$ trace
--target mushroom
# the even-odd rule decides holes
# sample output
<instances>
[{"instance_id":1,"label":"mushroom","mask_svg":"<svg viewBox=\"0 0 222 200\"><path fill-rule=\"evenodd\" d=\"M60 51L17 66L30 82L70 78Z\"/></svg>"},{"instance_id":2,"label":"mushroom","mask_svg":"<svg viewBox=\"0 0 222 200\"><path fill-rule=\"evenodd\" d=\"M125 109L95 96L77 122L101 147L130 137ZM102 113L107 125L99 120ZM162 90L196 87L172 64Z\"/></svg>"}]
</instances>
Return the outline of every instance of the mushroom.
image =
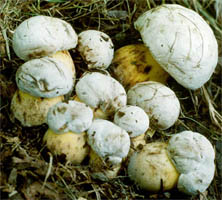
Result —
<instances>
[{"instance_id":1,"label":"mushroom","mask_svg":"<svg viewBox=\"0 0 222 200\"><path fill-rule=\"evenodd\" d=\"M142 108L147 114L149 117L150 121L150 125L152 129L156 129L163 130L167 129L173 125L175 125L174 124L178 118L180 113L180 104L178 99L175 94L171 89L164 85L160 83L152 81L146 81L148 82L144 82L138 83L128 90L127 97L128 95L128 104L138 106Z\"/></svg>"},{"instance_id":2,"label":"mushroom","mask_svg":"<svg viewBox=\"0 0 222 200\"><path fill-rule=\"evenodd\" d=\"M15 52L18 57L24 60L30 60L28 59L38 58L46 56L51 55L58 51L71 49L76 47L77 43L78 37L76 33L70 24L61 19L47 16L43 16L35 16L25 20L16 28L13 37L13 48Z\"/></svg>"},{"instance_id":3,"label":"mushroom","mask_svg":"<svg viewBox=\"0 0 222 200\"><path fill-rule=\"evenodd\" d=\"M147 47L143 44L131 44L122 47L114 52L114 57L110 66L110 68L112 72L113 77L117 79L124 87L127 90L134 85L139 82L150 81L156 81L165 84L167 79L169 75L155 60L152 56Z\"/></svg>"},{"instance_id":4,"label":"mushroom","mask_svg":"<svg viewBox=\"0 0 222 200\"><path fill-rule=\"evenodd\" d=\"M179 190L183 192L191 195L195 195L199 192L204 192L208 187L213 179L215 170L215 163L214 165L215 154L213 146L207 138L199 133L190 131L184 131L174 135L170 138L168 148L167 148L169 156L176 168L180 174L177 186Z\"/></svg>"},{"instance_id":5,"label":"mushroom","mask_svg":"<svg viewBox=\"0 0 222 200\"><path fill-rule=\"evenodd\" d=\"M68 66L67 63L66 59L58 59L58 54L54 57L45 57L37 59L33 59L28 61L19 67L16 73L16 82L19 89L32 95L37 97L41 97L50 98L63 95L69 93L73 89L75 77L73 71L73 62L68 62Z\"/></svg>"},{"instance_id":6,"label":"mushroom","mask_svg":"<svg viewBox=\"0 0 222 200\"><path fill-rule=\"evenodd\" d=\"M77 83L75 89L76 89L76 93L78 97L80 100L93 108L100 108L105 114L110 115L114 114L117 109L121 107L126 105L126 103L127 99L125 90L121 84L118 81L111 77L98 72L94 72L90 73L87 73L82 77L80 79Z\"/></svg>"},{"instance_id":7,"label":"mushroom","mask_svg":"<svg viewBox=\"0 0 222 200\"><path fill-rule=\"evenodd\" d=\"M43 140L44 144L45 142L47 147L54 155L58 156L65 155L67 161L72 163L76 165L81 164L84 159L85 159L89 152L89 146L87 145L86 138L86 133L84 132L80 134L79 133L67 132L62 134L58 134L54 132L50 129L48 129L45 134Z\"/></svg>"},{"instance_id":8,"label":"mushroom","mask_svg":"<svg viewBox=\"0 0 222 200\"><path fill-rule=\"evenodd\" d=\"M123 129L111 122L107 120L99 119L95 119L92 124L90 128L87 131L88 139L88 143L98 156L99 156L108 162L114 164L118 164L122 162L122 159L126 157L129 151L130 145L130 139L128 133Z\"/></svg>"},{"instance_id":9,"label":"mushroom","mask_svg":"<svg viewBox=\"0 0 222 200\"><path fill-rule=\"evenodd\" d=\"M91 108L85 104L77 101L76 101L71 100L66 103L67 102L60 102L56 104L50 108L47 117L47 125L48 123L50 129L57 133L73 132L77 133L81 133L87 130L91 125L93 118L93 112Z\"/></svg>"},{"instance_id":10,"label":"mushroom","mask_svg":"<svg viewBox=\"0 0 222 200\"><path fill-rule=\"evenodd\" d=\"M129 151L130 145L130 138L127 132L123 129L111 122L107 120L99 119L95 119L90 127L87 132L88 138L88 143L91 147L90 158L90 164L93 178L99 179L105 181L116 177L121 167L122 160L127 157Z\"/></svg>"},{"instance_id":11,"label":"mushroom","mask_svg":"<svg viewBox=\"0 0 222 200\"><path fill-rule=\"evenodd\" d=\"M44 123L46 123L46 119L49 108L57 103L62 101L65 98L62 96L51 98L45 98L35 97L21 91L22 90L17 90L14 95L11 101L11 108L10 106L12 117L15 118L20 121L23 126L27 126L28 127L40 125Z\"/></svg>"},{"instance_id":12,"label":"mushroom","mask_svg":"<svg viewBox=\"0 0 222 200\"><path fill-rule=\"evenodd\" d=\"M78 36L78 44L77 49L80 53L82 57L85 61L87 64L89 69L97 68L104 69L108 68L113 58L114 50L113 44L111 38L106 34L100 31L94 30L88 30L81 32Z\"/></svg>"},{"instance_id":13,"label":"mushroom","mask_svg":"<svg viewBox=\"0 0 222 200\"><path fill-rule=\"evenodd\" d=\"M213 32L210 27L199 14L190 9L184 7L176 4L165 4L147 11L138 18L134 24L136 29L139 31L143 41L148 48L154 59L180 84L187 88L195 90L200 87L209 80L215 69L218 59L218 47L216 39Z\"/></svg>"},{"instance_id":14,"label":"mushroom","mask_svg":"<svg viewBox=\"0 0 222 200\"><path fill-rule=\"evenodd\" d=\"M137 106L134 106L128 105L124 107L122 107L115 113L114 118L114 123L116 124L127 131L128 132L130 137L135 137L140 135L146 132L149 127L149 118L145 111L141 108Z\"/></svg>"},{"instance_id":15,"label":"mushroom","mask_svg":"<svg viewBox=\"0 0 222 200\"><path fill-rule=\"evenodd\" d=\"M179 174L169 158L167 154L167 144L163 142L155 142L149 143L144 145L142 149L134 152L130 159L128 166L128 172L129 178L135 182L140 188L152 192L166 191L176 187L177 182Z\"/></svg>"}]
</instances>

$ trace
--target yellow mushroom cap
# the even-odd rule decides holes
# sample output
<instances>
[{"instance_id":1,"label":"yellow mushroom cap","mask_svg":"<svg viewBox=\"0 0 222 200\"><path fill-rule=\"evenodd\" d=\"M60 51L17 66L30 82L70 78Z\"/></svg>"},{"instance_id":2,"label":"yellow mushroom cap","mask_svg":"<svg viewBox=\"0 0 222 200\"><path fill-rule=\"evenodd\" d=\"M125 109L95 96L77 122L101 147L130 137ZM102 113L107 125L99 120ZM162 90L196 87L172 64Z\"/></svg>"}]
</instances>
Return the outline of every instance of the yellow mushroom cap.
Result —
<instances>
[{"instance_id":1,"label":"yellow mushroom cap","mask_svg":"<svg viewBox=\"0 0 222 200\"><path fill-rule=\"evenodd\" d=\"M127 89L128 89L136 84L136 83L146 81L156 81L165 84L167 79L169 75L155 60L152 56L148 48L143 44L132 44L130 45L126 45L115 51L114 56L114 58L110 67L112 71L114 77Z\"/></svg>"},{"instance_id":2,"label":"yellow mushroom cap","mask_svg":"<svg viewBox=\"0 0 222 200\"><path fill-rule=\"evenodd\" d=\"M71 72L72 70L73 77L75 82L76 73L75 66L71 56L68 50L62 50L64 51L59 51L55 53L51 56L48 56L54 58L64 63L65 66L70 69Z\"/></svg>"},{"instance_id":3,"label":"yellow mushroom cap","mask_svg":"<svg viewBox=\"0 0 222 200\"><path fill-rule=\"evenodd\" d=\"M179 175L176 169L168 157L166 147L167 149L167 144L162 142L152 142L154 143L149 143L143 146L142 150L138 152L134 152L132 156L130 157L130 161L128 167L128 172L130 179L140 186L142 189L153 192L164 191L174 188L177 184L178 179Z\"/></svg>"},{"instance_id":4,"label":"yellow mushroom cap","mask_svg":"<svg viewBox=\"0 0 222 200\"><path fill-rule=\"evenodd\" d=\"M62 134L57 134L50 129L48 129L45 134L43 140L46 144L47 148L55 155L60 155L64 154L66 156L66 160L74 164L80 164L88 154L89 152L89 146L87 145L86 138L86 133L84 132L80 134L69 132Z\"/></svg>"},{"instance_id":5,"label":"yellow mushroom cap","mask_svg":"<svg viewBox=\"0 0 222 200\"><path fill-rule=\"evenodd\" d=\"M20 121L23 126L27 126L28 127L40 125L46 122L46 119L49 108L56 104L56 103L60 102L65 98L62 96L60 96L52 98L47 98L35 97L21 91L22 90L17 90L14 95L11 102L11 110L13 117Z\"/></svg>"}]
</instances>

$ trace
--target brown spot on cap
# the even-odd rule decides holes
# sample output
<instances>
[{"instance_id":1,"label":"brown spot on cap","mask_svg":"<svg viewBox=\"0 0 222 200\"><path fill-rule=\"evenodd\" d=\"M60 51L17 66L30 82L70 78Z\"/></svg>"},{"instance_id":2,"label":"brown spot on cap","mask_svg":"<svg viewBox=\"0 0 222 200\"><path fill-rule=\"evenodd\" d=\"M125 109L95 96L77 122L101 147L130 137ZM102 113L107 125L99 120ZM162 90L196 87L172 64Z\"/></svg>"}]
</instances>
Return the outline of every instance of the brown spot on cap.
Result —
<instances>
[{"instance_id":1,"label":"brown spot on cap","mask_svg":"<svg viewBox=\"0 0 222 200\"><path fill-rule=\"evenodd\" d=\"M152 66L148 65L144 68L144 73L149 73L152 68Z\"/></svg>"},{"instance_id":2,"label":"brown spot on cap","mask_svg":"<svg viewBox=\"0 0 222 200\"><path fill-rule=\"evenodd\" d=\"M17 92L17 96L16 96L19 103L21 103L22 100L19 92Z\"/></svg>"},{"instance_id":3,"label":"brown spot on cap","mask_svg":"<svg viewBox=\"0 0 222 200\"><path fill-rule=\"evenodd\" d=\"M109 39L109 38L102 35L101 34L101 38L105 41L107 42Z\"/></svg>"},{"instance_id":4,"label":"brown spot on cap","mask_svg":"<svg viewBox=\"0 0 222 200\"><path fill-rule=\"evenodd\" d=\"M67 108L65 107L63 107L59 108L58 106L57 111L63 114L66 112Z\"/></svg>"},{"instance_id":5,"label":"brown spot on cap","mask_svg":"<svg viewBox=\"0 0 222 200\"><path fill-rule=\"evenodd\" d=\"M125 113L120 111L118 112L117 113L118 117L121 118L125 115Z\"/></svg>"},{"instance_id":6,"label":"brown spot on cap","mask_svg":"<svg viewBox=\"0 0 222 200\"><path fill-rule=\"evenodd\" d=\"M30 59L43 57L47 55L49 52L47 52L44 50L37 50L32 53L28 54L28 58Z\"/></svg>"}]
</instances>

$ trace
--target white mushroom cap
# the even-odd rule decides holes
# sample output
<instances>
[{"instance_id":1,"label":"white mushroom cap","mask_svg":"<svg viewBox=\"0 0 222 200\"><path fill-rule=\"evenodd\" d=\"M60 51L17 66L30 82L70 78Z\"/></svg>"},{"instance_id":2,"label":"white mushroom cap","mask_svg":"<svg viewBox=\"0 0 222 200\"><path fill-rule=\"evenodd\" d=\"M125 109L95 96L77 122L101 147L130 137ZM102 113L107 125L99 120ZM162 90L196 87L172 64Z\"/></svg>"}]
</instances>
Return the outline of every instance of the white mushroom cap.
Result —
<instances>
[{"instance_id":1,"label":"white mushroom cap","mask_svg":"<svg viewBox=\"0 0 222 200\"><path fill-rule=\"evenodd\" d=\"M13 36L13 48L15 52L18 57L24 60L30 60L28 59L38 58L53 54L58 51L71 49L76 47L78 38L76 33L70 24L69 24L63 20L57 18L45 16L36 16L28 19L22 22L16 29Z\"/></svg>"},{"instance_id":2,"label":"white mushroom cap","mask_svg":"<svg viewBox=\"0 0 222 200\"><path fill-rule=\"evenodd\" d=\"M95 119L90 127L87 132L88 136L88 142L91 147L96 153L97 155L101 157L105 160L109 161L109 163L116 164L121 163L122 159L126 157L129 151L130 145L130 138L127 132L123 129L111 122L106 120L99 119Z\"/></svg>"},{"instance_id":3,"label":"white mushroom cap","mask_svg":"<svg viewBox=\"0 0 222 200\"><path fill-rule=\"evenodd\" d=\"M170 156L172 160L175 164L180 173L187 173L192 170L194 170L200 166L204 163L213 162L215 158L215 153L212 145L208 139L204 136L196 132L188 131L184 131L182 132L174 135L170 138L168 147L168 151Z\"/></svg>"},{"instance_id":4,"label":"white mushroom cap","mask_svg":"<svg viewBox=\"0 0 222 200\"><path fill-rule=\"evenodd\" d=\"M90 73L86 73L77 83L75 88L76 90L77 95L81 101L94 108L101 108L102 111L109 114L113 114L117 109L126 105L126 103L127 99L125 90L121 84L118 81L111 77L100 73L98 72L94 72Z\"/></svg>"},{"instance_id":5,"label":"white mushroom cap","mask_svg":"<svg viewBox=\"0 0 222 200\"><path fill-rule=\"evenodd\" d=\"M21 122L22 125L28 127L41 125L46 122L47 115L48 111L51 107L57 103L62 101L65 98L62 96L51 98L43 98L35 97L21 91L22 90L17 90L14 95L11 102L11 107L12 116Z\"/></svg>"},{"instance_id":6,"label":"white mushroom cap","mask_svg":"<svg viewBox=\"0 0 222 200\"><path fill-rule=\"evenodd\" d=\"M135 151L131 157L128 166L128 172L129 178L135 182L139 187L145 190L154 192L170 190L176 186L179 174L172 163L168 157L167 152L167 144L162 142L155 142L149 143L144 145L142 149L137 152Z\"/></svg>"},{"instance_id":7,"label":"white mushroom cap","mask_svg":"<svg viewBox=\"0 0 222 200\"><path fill-rule=\"evenodd\" d=\"M196 132L188 131L183 131L183 132L173 135L169 141L168 149L168 153L172 161L175 165L177 169L181 174L179 178L178 187L180 189L186 193L191 194L197 194L199 190L200 192L204 192L210 184L213 178L215 169L214 161L215 157L215 153L212 145L208 139L204 136Z\"/></svg>"},{"instance_id":8,"label":"white mushroom cap","mask_svg":"<svg viewBox=\"0 0 222 200\"><path fill-rule=\"evenodd\" d=\"M208 188L214 177L215 170L215 166L214 163L212 163L208 165L204 165L200 168L196 170L190 171L189 173L185 174L180 174L178 182L177 187L179 190L180 191L190 195L196 195L200 192L203 192Z\"/></svg>"},{"instance_id":9,"label":"white mushroom cap","mask_svg":"<svg viewBox=\"0 0 222 200\"><path fill-rule=\"evenodd\" d=\"M145 82L137 83L136 85L129 89L127 94L128 98L128 104L133 105L135 105L141 107L148 115L150 120L150 124L151 128L157 129L164 130L170 127L175 123L179 116L180 112L180 104L178 99L175 94L171 89L164 85L160 83L152 81L149 81Z\"/></svg>"},{"instance_id":10,"label":"white mushroom cap","mask_svg":"<svg viewBox=\"0 0 222 200\"><path fill-rule=\"evenodd\" d=\"M149 127L149 118L145 111L141 108L137 106L132 106L128 105L124 107L122 107L115 113L114 118L114 123L116 124L127 131L128 132L130 137L135 137L142 134L146 132Z\"/></svg>"},{"instance_id":11,"label":"white mushroom cap","mask_svg":"<svg viewBox=\"0 0 222 200\"><path fill-rule=\"evenodd\" d=\"M69 103L61 102L59 103L50 108L47 117L47 125L48 123L50 129L57 133L73 132L77 133L81 133L87 130L91 125L93 118L93 112L91 108L85 104L77 101L71 101L71 100L67 102Z\"/></svg>"},{"instance_id":12,"label":"white mushroom cap","mask_svg":"<svg viewBox=\"0 0 222 200\"><path fill-rule=\"evenodd\" d=\"M190 9L174 4L164 4L164 5L157 7L146 12L138 18L134 25L136 29L140 32L143 41L150 51L155 59L175 80L186 88L195 89L200 88L203 84L209 80L216 66L218 58L218 47L216 39L210 27L199 14Z\"/></svg>"},{"instance_id":13,"label":"white mushroom cap","mask_svg":"<svg viewBox=\"0 0 222 200\"><path fill-rule=\"evenodd\" d=\"M46 144L47 148L55 155L64 155L66 156L66 160L72 163L77 165L81 163L89 153L89 147L87 144L86 137L86 133L84 132L80 134L72 133L74 132L69 132L62 134L58 134L54 133L51 129L48 129L45 134L43 140Z\"/></svg>"},{"instance_id":14,"label":"white mushroom cap","mask_svg":"<svg viewBox=\"0 0 222 200\"><path fill-rule=\"evenodd\" d=\"M81 32L78 36L79 40L78 41L78 46L77 48L83 58L87 64L89 69L96 68L101 68L106 69L110 65L114 55L114 49L113 44L110 37L106 34L100 31L94 30L89 30Z\"/></svg>"},{"instance_id":15,"label":"white mushroom cap","mask_svg":"<svg viewBox=\"0 0 222 200\"><path fill-rule=\"evenodd\" d=\"M16 82L19 89L32 95L38 97L43 97L50 98L66 94L72 90L74 85L73 74L71 70L61 61L54 58L48 57L43 57L45 58L35 59L28 61L19 67L16 73Z\"/></svg>"}]
</instances>

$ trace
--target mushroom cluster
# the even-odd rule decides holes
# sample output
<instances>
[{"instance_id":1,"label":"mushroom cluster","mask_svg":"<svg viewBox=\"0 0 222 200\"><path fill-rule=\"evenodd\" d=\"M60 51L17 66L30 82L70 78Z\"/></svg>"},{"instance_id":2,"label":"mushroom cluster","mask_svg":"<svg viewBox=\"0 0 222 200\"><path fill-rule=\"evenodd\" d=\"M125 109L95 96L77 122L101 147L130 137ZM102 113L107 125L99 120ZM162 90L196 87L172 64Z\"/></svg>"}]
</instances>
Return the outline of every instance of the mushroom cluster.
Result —
<instances>
[{"instance_id":1,"label":"mushroom cluster","mask_svg":"<svg viewBox=\"0 0 222 200\"><path fill-rule=\"evenodd\" d=\"M43 140L48 149L55 155L65 155L68 162L79 166L87 157L93 178L105 181L116 177L123 166L128 169L129 178L142 189L152 192L166 191L177 187L179 191L192 195L205 191L213 180L215 168L214 163L215 154L212 146L208 139L199 133L186 131L172 135L168 141L160 141L148 142L149 132L162 131L174 126L180 115L180 103L174 91L165 85L169 74L185 87L192 89L199 88L209 79L213 72L217 61L217 44L214 36L208 25L197 13L180 6L166 4L150 10L141 15L135 23L135 27L140 33L144 44L127 45L114 52L114 46L110 37L105 33L95 30L85 30L77 35L72 26L63 20L51 17L41 16L32 17L26 20L18 26L14 33L13 46L16 55L26 62L17 69L16 76L16 81L18 88L11 102L11 110L14 117L20 121L23 126L34 126L46 123L49 127L44 136ZM78 51L88 68L86 72L76 79L76 71L74 63L68 50L74 48ZM39 35L45 35L44 39ZM185 40L190 41L184 44ZM74 92L75 96L71 96Z\"/></svg>"},{"instance_id":2,"label":"mushroom cluster","mask_svg":"<svg viewBox=\"0 0 222 200\"><path fill-rule=\"evenodd\" d=\"M68 50L77 46L77 34L70 24L60 19L46 16L35 16L23 21L16 29L13 36L13 48L17 56L26 62L19 67L16 73L16 82L18 87L18 91L14 95L12 99L11 106L12 116L20 121L23 126L33 126L40 125L46 122L46 118L49 108L55 104L62 101L65 95L71 92L74 86L76 75L75 67Z\"/></svg>"}]
</instances>

